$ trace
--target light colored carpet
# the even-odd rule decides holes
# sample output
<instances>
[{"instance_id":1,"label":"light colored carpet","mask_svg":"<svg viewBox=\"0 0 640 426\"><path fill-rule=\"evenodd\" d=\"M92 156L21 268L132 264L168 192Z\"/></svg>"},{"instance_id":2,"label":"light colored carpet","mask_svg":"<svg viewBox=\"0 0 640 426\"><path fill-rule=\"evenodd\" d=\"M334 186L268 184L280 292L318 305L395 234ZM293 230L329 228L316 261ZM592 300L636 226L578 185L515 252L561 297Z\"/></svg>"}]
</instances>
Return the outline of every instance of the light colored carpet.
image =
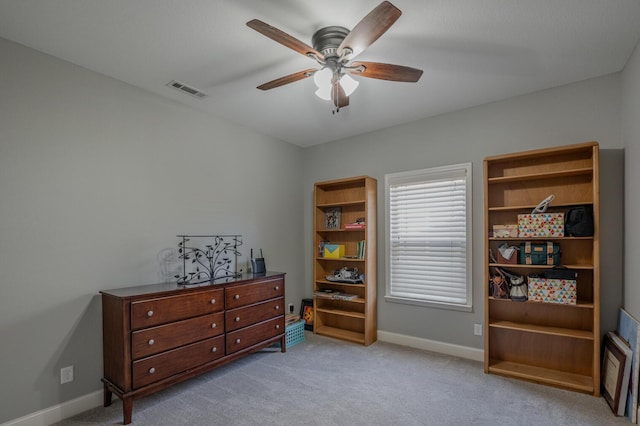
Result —
<instances>
[{"instance_id":1,"label":"light colored carpet","mask_svg":"<svg viewBox=\"0 0 640 426\"><path fill-rule=\"evenodd\" d=\"M626 418L615 417L604 399L484 373L481 363L381 342L365 347L315 335L307 331L304 342L291 347L284 354L271 348L249 356L234 363L156 394L134 401L133 425L313 425L602 425L631 424ZM96 408L59 423L65 426L122 424L121 401L115 397L112 406Z\"/></svg>"}]
</instances>

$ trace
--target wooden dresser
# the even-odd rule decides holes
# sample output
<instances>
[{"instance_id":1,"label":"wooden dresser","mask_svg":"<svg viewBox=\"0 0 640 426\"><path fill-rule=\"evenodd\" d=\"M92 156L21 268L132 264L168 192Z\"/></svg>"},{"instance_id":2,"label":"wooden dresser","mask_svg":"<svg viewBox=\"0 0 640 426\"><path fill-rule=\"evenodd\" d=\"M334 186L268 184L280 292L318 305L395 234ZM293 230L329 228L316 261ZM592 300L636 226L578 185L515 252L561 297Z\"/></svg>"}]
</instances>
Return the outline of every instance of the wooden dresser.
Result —
<instances>
[{"instance_id":1,"label":"wooden dresser","mask_svg":"<svg viewBox=\"0 0 640 426\"><path fill-rule=\"evenodd\" d=\"M233 361L248 354L280 342L281 351L286 352L285 326L284 273L268 272L259 276L247 275L234 279L227 279L194 287L166 283L102 291L104 379L104 406L110 406L113 393L123 401L124 424L131 424L133 400L145 396Z\"/></svg>"}]
</instances>

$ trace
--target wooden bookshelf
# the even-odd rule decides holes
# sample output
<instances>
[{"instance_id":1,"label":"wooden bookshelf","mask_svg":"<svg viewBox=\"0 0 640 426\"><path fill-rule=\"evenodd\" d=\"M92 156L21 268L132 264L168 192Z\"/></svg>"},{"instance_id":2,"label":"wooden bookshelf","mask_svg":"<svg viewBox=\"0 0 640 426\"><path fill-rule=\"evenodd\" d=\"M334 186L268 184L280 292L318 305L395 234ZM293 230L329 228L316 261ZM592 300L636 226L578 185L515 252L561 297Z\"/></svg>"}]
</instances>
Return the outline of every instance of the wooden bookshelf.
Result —
<instances>
[{"instance_id":1,"label":"wooden bookshelf","mask_svg":"<svg viewBox=\"0 0 640 426\"><path fill-rule=\"evenodd\" d=\"M525 276L544 273L553 266L491 263L485 255L485 317L484 322L485 372L502 375L600 396L600 322L599 199L599 145L595 142L489 157L484 160L485 234L485 253L496 252L499 245L505 242L516 246L527 241L551 241L561 244L561 265L578 272L577 285L577 303L573 305L533 302L522 302L493 298L489 289L490 267L502 267ZM547 212L566 212L571 206L592 205L594 214L594 235L589 237L522 238L497 238L490 235L494 224L517 224L517 214L529 213L541 201L551 194L555 196Z\"/></svg>"},{"instance_id":2,"label":"wooden bookshelf","mask_svg":"<svg viewBox=\"0 0 640 426\"><path fill-rule=\"evenodd\" d=\"M377 340L376 297L376 238L377 221L376 217L377 181L371 177L362 176L351 178L320 182L314 184L314 273L313 292L331 291L356 295L356 298L349 300L333 299L324 295L314 296L314 333L358 343L365 345L369 345ZM354 284L327 280L326 275L332 275L343 267L357 268L359 273L364 275L364 282ZM320 249L321 241L345 246L345 257L334 259L325 257ZM325 225L325 215L328 209L340 208L340 223L338 227L327 229ZM365 227L360 229L345 229L345 224L354 222L360 218L364 219ZM358 257L357 248L360 241L364 241L364 256Z\"/></svg>"}]
</instances>

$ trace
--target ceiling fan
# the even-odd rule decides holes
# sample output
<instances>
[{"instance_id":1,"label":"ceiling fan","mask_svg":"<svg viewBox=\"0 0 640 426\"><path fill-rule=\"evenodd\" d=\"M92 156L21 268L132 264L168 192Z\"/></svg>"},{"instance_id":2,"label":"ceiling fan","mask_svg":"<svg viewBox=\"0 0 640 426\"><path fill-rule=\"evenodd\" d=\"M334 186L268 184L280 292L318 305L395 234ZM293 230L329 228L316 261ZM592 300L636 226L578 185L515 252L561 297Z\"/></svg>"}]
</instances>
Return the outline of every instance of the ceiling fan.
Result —
<instances>
[{"instance_id":1,"label":"ceiling fan","mask_svg":"<svg viewBox=\"0 0 640 426\"><path fill-rule=\"evenodd\" d=\"M402 82L417 82L423 73L421 70L405 66L375 62L350 62L353 58L362 52L390 28L400 16L402 12L388 1L383 1L360 21L351 31L341 26L331 26L322 28L315 32L312 38L313 47L280 30L257 19L251 20L245 24L251 28L279 43L303 55L313 59L320 65L320 69L311 68L272 80L257 87L262 90L269 90L313 76L318 89L315 94L323 99L332 101L337 111L342 107L349 105L349 96L359 83L348 74L371 78Z\"/></svg>"}]
</instances>

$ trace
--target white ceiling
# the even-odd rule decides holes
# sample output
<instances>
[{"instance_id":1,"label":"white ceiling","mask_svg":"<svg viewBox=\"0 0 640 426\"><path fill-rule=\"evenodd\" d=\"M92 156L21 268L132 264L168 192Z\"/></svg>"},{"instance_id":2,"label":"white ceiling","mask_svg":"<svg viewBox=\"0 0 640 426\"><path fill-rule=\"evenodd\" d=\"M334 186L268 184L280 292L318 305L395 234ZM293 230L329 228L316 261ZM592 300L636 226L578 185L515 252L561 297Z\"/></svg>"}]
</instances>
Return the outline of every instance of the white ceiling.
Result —
<instances>
[{"instance_id":1,"label":"white ceiling","mask_svg":"<svg viewBox=\"0 0 640 426\"><path fill-rule=\"evenodd\" d=\"M640 37L640 0L391 0L404 13L386 33L357 58L361 60L391 63L425 70L419 83L402 83L355 77L361 84L350 98L350 105L333 116L330 102L317 99L313 79L306 79L264 92L255 88L264 82L315 66L315 62L248 28L245 23L255 17L311 45L311 35L319 28L335 24L350 28L381 2L378 0L0 0L0 36L248 127L256 131L301 146L311 146L431 116L622 70ZM175 79L205 92L209 96L200 101L165 85Z\"/></svg>"}]
</instances>

